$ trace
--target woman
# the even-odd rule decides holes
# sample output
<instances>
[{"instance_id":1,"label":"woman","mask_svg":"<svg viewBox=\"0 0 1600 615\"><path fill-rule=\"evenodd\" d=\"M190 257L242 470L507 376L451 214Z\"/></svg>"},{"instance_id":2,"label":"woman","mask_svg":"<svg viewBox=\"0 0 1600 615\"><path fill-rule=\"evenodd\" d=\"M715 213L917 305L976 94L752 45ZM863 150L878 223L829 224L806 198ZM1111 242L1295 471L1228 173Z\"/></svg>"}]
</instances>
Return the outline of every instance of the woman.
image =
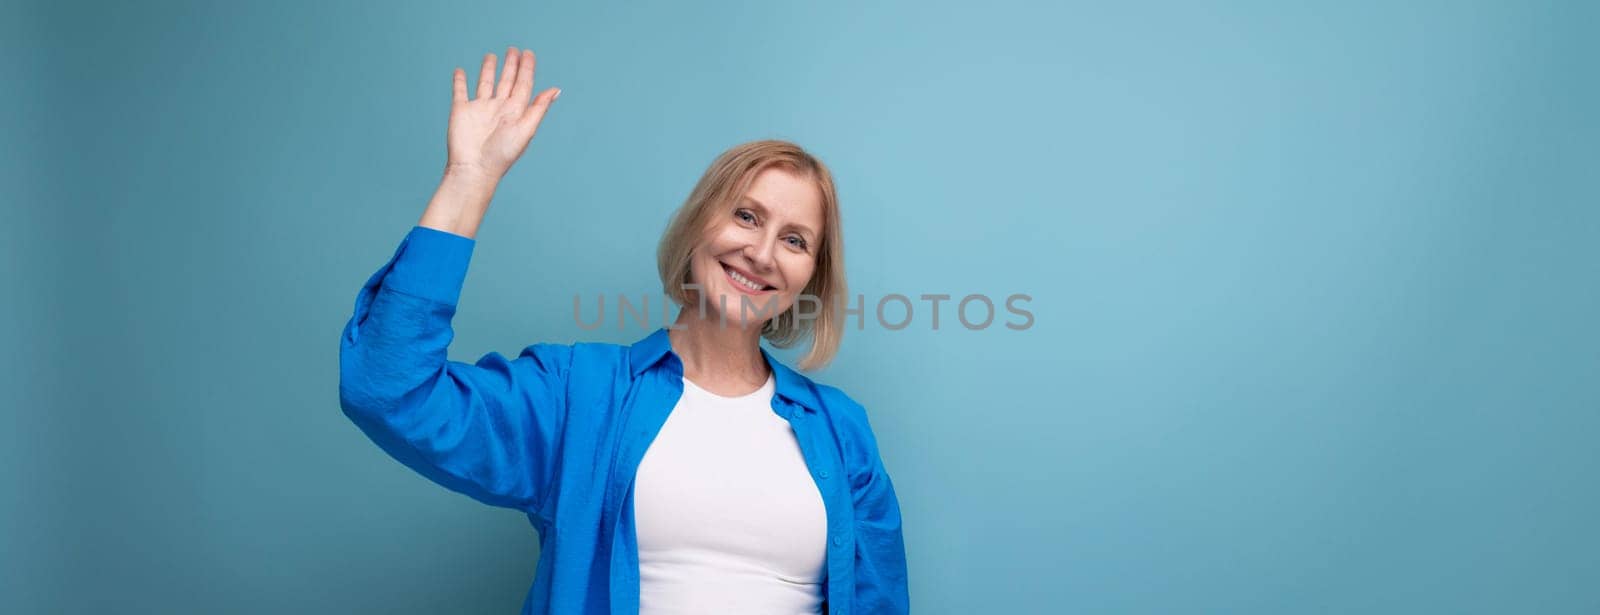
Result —
<instances>
[{"instance_id":1,"label":"woman","mask_svg":"<svg viewBox=\"0 0 1600 615\"><path fill-rule=\"evenodd\" d=\"M907 572L898 502L863 408L837 388L815 383L779 362L759 345L763 336L778 346L812 337L804 367L825 365L839 345L844 280L839 220L831 176L825 166L791 143L764 140L732 148L713 163L670 225L657 250L663 288L682 305L677 321L628 346L598 343L533 344L512 361L494 352L471 364L447 360L450 325L481 221L500 178L521 155L560 90L553 87L532 98L535 55L511 46L497 85L495 56L485 55L475 98L468 100L465 72L455 69L446 173L424 213L390 259L363 286L341 339L341 405L346 415L386 452L431 480L483 502L525 511L540 535L541 555L523 613L907 613ZM818 299L815 319L793 309L804 295Z\"/></svg>"}]
</instances>

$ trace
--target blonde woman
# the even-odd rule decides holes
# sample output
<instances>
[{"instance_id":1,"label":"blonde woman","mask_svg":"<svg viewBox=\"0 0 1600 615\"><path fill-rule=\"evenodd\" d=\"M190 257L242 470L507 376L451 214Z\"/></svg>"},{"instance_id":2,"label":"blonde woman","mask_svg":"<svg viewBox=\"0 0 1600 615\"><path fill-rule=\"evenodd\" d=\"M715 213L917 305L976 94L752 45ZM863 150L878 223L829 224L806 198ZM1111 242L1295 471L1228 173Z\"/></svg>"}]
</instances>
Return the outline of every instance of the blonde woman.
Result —
<instances>
[{"instance_id":1,"label":"blonde woman","mask_svg":"<svg viewBox=\"0 0 1600 615\"><path fill-rule=\"evenodd\" d=\"M810 339L801 368L825 366L840 345L845 278L838 206L829 169L795 144L765 139L732 147L712 163L666 230L657 252L663 290L681 304L677 321L629 345L533 343L512 360L491 352L472 364L447 360L452 319L482 218L499 181L523 152L560 90L553 87L533 96L534 53L510 47L496 84L497 56L486 54L472 99L463 70L454 70L446 172L425 211L389 260L363 285L340 342L340 390L343 412L386 453L439 484L488 504L524 510L540 535L541 553L523 613L908 613L907 567L897 498L864 409L839 389L815 382L777 361L759 342L785 347Z\"/></svg>"}]
</instances>

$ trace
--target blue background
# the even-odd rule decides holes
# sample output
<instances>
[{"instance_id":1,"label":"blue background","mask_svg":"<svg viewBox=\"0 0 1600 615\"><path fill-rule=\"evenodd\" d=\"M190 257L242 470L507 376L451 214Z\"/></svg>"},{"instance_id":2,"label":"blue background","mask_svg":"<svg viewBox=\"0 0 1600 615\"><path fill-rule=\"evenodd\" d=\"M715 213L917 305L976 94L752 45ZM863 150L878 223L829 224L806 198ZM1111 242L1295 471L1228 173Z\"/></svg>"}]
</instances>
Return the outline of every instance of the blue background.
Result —
<instances>
[{"instance_id":1,"label":"blue background","mask_svg":"<svg viewBox=\"0 0 1600 615\"><path fill-rule=\"evenodd\" d=\"M581 331L571 315L575 293L658 293L652 250L667 219L717 152L746 139L794 139L832 165L841 189L850 284L860 294L1031 294L1032 329L966 331L941 312L941 327L851 331L834 366L817 374L867 406L904 510L913 603L918 613L1595 612L1600 609L1600 446L1600 152L1600 10L1590 2L1281 3L994 3L107 2L10 4L0 22L4 83L4 345L2 610L9 612L515 612L535 572L537 537L520 513L480 505L414 475L366 440L338 409L336 340L360 287L419 217L443 166L451 71L515 43L539 53L538 85L564 91L490 208L458 312L452 358L464 361L542 341L634 341L644 329Z\"/></svg>"}]
</instances>

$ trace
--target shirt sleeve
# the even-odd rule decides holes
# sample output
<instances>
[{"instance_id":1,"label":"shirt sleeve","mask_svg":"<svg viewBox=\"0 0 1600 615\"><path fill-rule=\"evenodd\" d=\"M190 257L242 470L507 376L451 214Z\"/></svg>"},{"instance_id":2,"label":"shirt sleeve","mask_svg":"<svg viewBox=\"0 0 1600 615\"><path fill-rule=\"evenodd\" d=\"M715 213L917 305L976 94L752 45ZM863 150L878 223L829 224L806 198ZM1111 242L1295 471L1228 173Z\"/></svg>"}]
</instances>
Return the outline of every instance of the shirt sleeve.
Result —
<instances>
[{"instance_id":1,"label":"shirt sleeve","mask_svg":"<svg viewBox=\"0 0 1600 615\"><path fill-rule=\"evenodd\" d=\"M855 589L853 599L853 613L892 614L910 613L907 563L899 502L864 410L852 401L859 443L850 452L852 459L850 478L856 529Z\"/></svg>"},{"instance_id":2,"label":"shirt sleeve","mask_svg":"<svg viewBox=\"0 0 1600 615\"><path fill-rule=\"evenodd\" d=\"M536 512L553 479L553 449L565 420L566 383L572 358L571 346L552 344L529 345L514 361L492 352L472 364L447 360L447 348L454 335L450 325L476 240L417 225L403 239L392 258L367 280L357 296L354 313L342 331L340 351L340 401L344 414L387 454L436 483L488 504Z\"/></svg>"}]
</instances>

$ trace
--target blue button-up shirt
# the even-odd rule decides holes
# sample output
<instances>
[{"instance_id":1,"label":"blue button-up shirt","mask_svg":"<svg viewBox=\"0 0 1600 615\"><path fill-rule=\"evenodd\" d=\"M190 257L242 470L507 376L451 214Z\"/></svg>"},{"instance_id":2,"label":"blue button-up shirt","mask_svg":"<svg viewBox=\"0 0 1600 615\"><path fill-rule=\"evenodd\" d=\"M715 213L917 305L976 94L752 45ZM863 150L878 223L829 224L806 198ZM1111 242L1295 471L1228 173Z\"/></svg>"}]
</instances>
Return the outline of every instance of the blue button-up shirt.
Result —
<instances>
[{"instance_id":1,"label":"blue button-up shirt","mask_svg":"<svg viewBox=\"0 0 1600 615\"><path fill-rule=\"evenodd\" d=\"M492 352L472 364L447 360L454 312L476 240L418 225L407 234L391 259L365 282L341 336L340 396L343 413L388 454L434 482L488 504L523 510L539 533L541 549L536 575L522 608L526 614L638 613L639 575L632 486L641 459L681 395L683 367L662 327L630 346L603 343L533 344L511 360ZM785 366L764 349L760 349L776 378L772 410L789 422L826 508L828 546L823 610L830 615L908 613L907 567L898 501L863 407L836 388L817 383Z\"/></svg>"}]
</instances>

